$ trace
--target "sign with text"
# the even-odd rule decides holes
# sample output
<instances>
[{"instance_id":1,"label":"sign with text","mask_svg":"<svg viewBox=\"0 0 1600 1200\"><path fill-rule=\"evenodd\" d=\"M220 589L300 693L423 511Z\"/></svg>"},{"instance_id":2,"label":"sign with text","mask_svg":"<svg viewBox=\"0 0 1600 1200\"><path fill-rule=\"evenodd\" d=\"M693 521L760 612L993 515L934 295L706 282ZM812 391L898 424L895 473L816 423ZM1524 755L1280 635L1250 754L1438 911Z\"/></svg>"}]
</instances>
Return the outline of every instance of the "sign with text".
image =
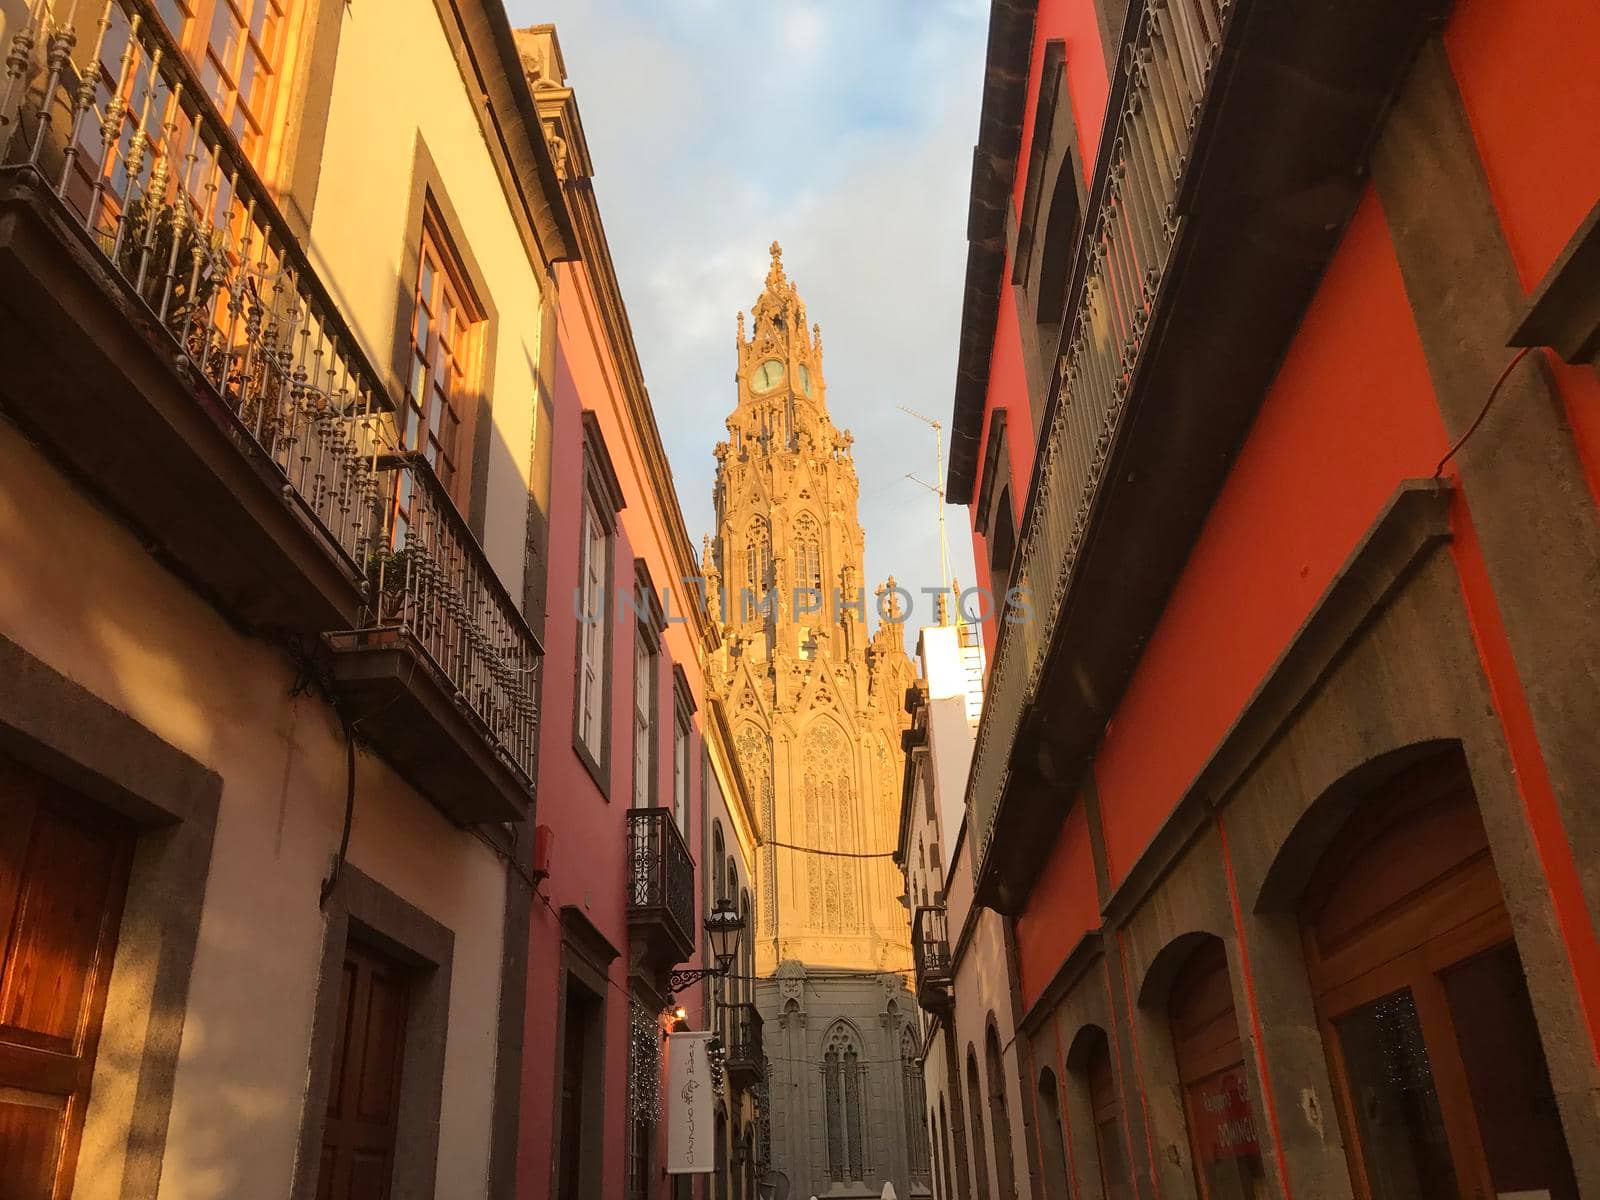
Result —
<instances>
[{"instance_id":1,"label":"sign with text","mask_svg":"<svg viewBox=\"0 0 1600 1200\"><path fill-rule=\"evenodd\" d=\"M664 1097L667 1114L667 1170L670 1175L714 1172L716 1151L713 1127L713 1084L708 1049L712 1034L708 1031L672 1033L667 1040L667 1089Z\"/></svg>"},{"instance_id":2,"label":"sign with text","mask_svg":"<svg viewBox=\"0 0 1600 1200\"><path fill-rule=\"evenodd\" d=\"M1243 1157L1259 1155L1259 1147L1253 1123L1253 1113L1242 1069L1236 1068L1196 1082L1189 1087L1190 1117L1195 1149L1204 1164Z\"/></svg>"}]
</instances>

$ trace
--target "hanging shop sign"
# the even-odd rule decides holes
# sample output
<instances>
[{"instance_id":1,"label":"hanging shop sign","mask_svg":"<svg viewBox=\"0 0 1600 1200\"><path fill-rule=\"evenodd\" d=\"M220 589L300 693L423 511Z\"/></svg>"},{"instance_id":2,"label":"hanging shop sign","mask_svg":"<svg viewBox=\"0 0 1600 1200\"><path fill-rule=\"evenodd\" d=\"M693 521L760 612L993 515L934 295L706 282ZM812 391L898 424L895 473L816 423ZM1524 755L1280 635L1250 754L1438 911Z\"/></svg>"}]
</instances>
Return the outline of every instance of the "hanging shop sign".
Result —
<instances>
[{"instance_id":1,"label":"hanging shop sign","mask_svg":"<svg viewBox=\"0 0 1600 1200\"><path fill-rule=\"evenodd\" d=\"M714 1172L716 1151L713 1127L713 1083L708 1046L713 1035L707 1031L671 1033L667 1048L667 1085L664 1103L667 1114L667 1170L670 1175Z\"/></svg>"}]
</instances>

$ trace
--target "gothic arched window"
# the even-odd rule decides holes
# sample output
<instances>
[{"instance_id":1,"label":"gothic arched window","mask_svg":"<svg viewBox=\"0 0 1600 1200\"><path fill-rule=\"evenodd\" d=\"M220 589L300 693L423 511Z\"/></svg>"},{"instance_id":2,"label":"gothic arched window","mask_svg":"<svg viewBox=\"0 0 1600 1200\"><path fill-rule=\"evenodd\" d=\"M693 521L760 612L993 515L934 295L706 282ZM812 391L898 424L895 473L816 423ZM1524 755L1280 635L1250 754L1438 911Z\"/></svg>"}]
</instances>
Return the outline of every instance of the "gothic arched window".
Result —
<instances>
[{"instance_id":1,"label":"gothic arched window","mask_svg":"<svg viewBox=\"0 0 1600 1200\"><path fill-rule=\"evenodd\" d=\"M724 839L719 820L713 823L712 888L712 898L713 905L726 894L723 870Z\"/></svg>"},{"instance_id":2,"label":"gothic arched window","mask_svg":"<svg viewBox=\"0 0 1600 1200\"><path fill-rule=\"evenodd\" d=\"M810 513L801 513L794 523L796 587L822 590L822 577L820 546L821 541L819 526Z\"/></svg>"},{"instance_id":3,"label":"gothic arched window","mask_svg":"<svg viewBox=\"0 0 1600 1200\"><path fill-rule=\"evenodd\" d=\"M825 1038L822 1066L824 1087L824 1110L829 1176L835 1180L859 1180L865 1178L864 1126L862 1104L863 1065L859 1042L850 1026L842 1021L835 1023Z\"/></svg>"},{"instance_id":4,"label":"gothic arched window","mask_svg":"<svg viewBox=\"0 0 1600 1200\"><path fill-rule=\"evenodd\" d=\"M745 584L757 604L766 593L772 560L770 532L766 520L758 518L751 523L746 540L746 561Z\"/></svg>"},{"instance_id":5,"label":"gothic arched window","mask_svg":"<svg viewBox=\"0 0 1600 1200\"><path fill-rule=\"evenodd\" d=\"M747 935L740 938L739 947L742 980L740 982L740 989L748 1003L754 1000L753 986L754 974L754 941L752 925L752 908L750 892L746 889L740 889L739 910Z\"/></svg>"},{"instance_id":6,"label":"gothic arched window","mask_svg":"<svg viewBox=\"0 0 1600 1200\"><path fill-rule=\"evenodd\" d=\"M854 790L849 766L853 750L834 723L823 719L811 725L806 734L803 764L804 829L808 846L855 849L857 845ZM858 870L842 858L818 856L804 865L811 928L837 933L855 933L861 925L857 894L860 877Z\"/></svg>"},{"instance_id":7,"label":"gothic arched window","mask_svg":"<svg viewBox=\"0 0 1600 1200\"><path fill-rule=\"evenodd\" d=\"M903 1102L907 1131L907 1150L912 1177L927 1180L931 1171L931 1152L927 1137L926 1099L923 1073L911 1027L908 1023L902 1027L900 1052L901 1056Z\"/></svg>"}]
</instances>

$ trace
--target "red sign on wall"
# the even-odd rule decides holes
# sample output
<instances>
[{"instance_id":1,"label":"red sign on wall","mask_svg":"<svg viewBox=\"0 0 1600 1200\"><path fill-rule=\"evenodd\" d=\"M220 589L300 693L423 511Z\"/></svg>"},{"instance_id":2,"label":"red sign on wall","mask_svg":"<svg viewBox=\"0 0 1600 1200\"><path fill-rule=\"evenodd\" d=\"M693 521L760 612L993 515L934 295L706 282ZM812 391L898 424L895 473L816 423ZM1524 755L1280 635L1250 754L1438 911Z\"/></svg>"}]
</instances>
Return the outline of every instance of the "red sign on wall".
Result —
<instances>
[{"instance_id":1,"label":"red sign on wall","mask_svg":"<svg viewBox=\"0 0 1600 1200\"><path fill-rule=\"evenodd\" d=\"M1246 1080L1241 1069L1236 1068L1207 1078L1190 1086L1189 1091L1194 1147L1202 1163L1212 1163L1226 1159L1260 1155Z\"/></svg>"}]
</instances>

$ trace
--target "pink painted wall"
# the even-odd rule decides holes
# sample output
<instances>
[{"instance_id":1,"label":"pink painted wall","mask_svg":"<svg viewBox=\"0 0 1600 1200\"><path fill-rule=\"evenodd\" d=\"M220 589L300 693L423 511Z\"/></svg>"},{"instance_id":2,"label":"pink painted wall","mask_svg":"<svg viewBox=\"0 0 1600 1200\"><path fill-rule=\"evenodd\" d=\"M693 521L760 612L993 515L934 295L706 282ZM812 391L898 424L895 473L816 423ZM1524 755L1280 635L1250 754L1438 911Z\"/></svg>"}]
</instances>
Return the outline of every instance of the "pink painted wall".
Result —
<instances>
[{"instance_id":1,"label":"pink painted wall","mask_svg":"<svg viewBox=\"0 0 1600 1200\"><path fill-rule=\"evenodd\" d=\"M671 612L685 610L663 518L677 500L652 494L597 315L584 265L564 264L558 269L559 304L553 406L553 474L541 726L537 821L555 833L550 873L533 905L523 1068L518 1196L544 1200L552 1193L554 1111L558 1096L556 1031L561 989L559 912L566 904L578 907L620 953L611 966L606 1008L602 1195L624 1194L628 1017L627 980L628 940L625 899L626 815L632 801L632 701L634 620L630 609L611 625L608 763L603 791L574 747L577 632L574 593L578 583L584 411L594 412L624 495L612 561L612 604L616 587L632 587L636 557L644 559L658 588L672 587ZM673 663L682 663L697 707L703 703L703 685L689 624L672 624L664 635L657 677L657 802L670 806L673 786ZM698 865L702 854L701 744L697 711L690 747L688 843ZM682 995L692 1028L705 1028L698 987ZM658 1194L668 1195L666 1183L658 1180Z\"/></svg>"}]
</instances>

